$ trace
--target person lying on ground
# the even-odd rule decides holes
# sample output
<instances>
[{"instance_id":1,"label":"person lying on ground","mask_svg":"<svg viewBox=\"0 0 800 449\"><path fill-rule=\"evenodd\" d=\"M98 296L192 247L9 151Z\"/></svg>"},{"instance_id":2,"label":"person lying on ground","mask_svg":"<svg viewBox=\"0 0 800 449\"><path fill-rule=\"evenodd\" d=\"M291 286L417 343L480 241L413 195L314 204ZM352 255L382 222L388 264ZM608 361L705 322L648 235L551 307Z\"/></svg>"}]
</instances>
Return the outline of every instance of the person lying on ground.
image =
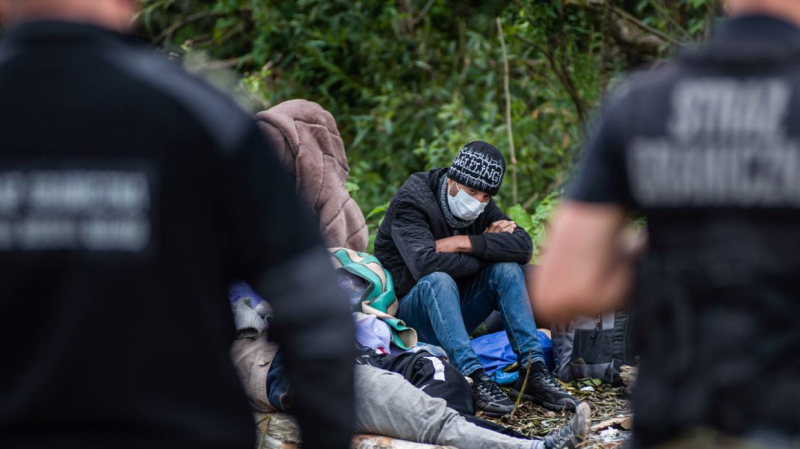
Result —
<instances>
[{"instance_id":1,"label":"person lying on ground","mask_svg":"<svg viewBox=\"0 0 800 449\"><path fill-rule=\"evenodd\" d=\"M505 172L505 160L498 150L487 142L476 141L463 146L450 167L413 174L393 198L375 239L375 255L392 275L400 302L397 316L417 331L421 341L443 347L452 362L465 375L473 379L473 391L478 409L492 416L505 415L513 409L513 402L486 374L470 344L469 334L496 309L502 314L503 323L520 364L520 378L510 392L552 410L574 409L578 401L565 391L545 365L521 264L529 263L532 252L531 237L504 214L492 199L499 191ZM530 373L525 392L521 390L529 365Z\"/></svg>"},{"instance_id":2,"label":"person lying on ground","mask_svg":"<svg viewBox=\"0 0 800 449\"><path fill-rule=\"evenodd\" d=\"M431 387L424 391L408 381L403 375L372 365L373 361L392 356L380 355L373 359L365 355L355 367L355 433L382 436L414 442L457 447L461 449L492 449L515 448L546 449L579 447L589 434L591 421L591 407L586 403L579 403L575 413L567 424L541 439L529 439L507 435L469 422L462 414L449 406L445 399L430 396L425 391L444 389L450 391L458 388L458 381L447 377L448 370L437 371L439 376L421 387ZM240 338L233 344L232 357L253 409L263 413L280 412L292 413L294 401L293 387L285 375L284 357L278 345L268 340L269 309L264 300L249 292L246 286L240 284L232 292L232 304ZM436 382L451 383L445 387L433 386ZM361 353L373 352L361 347Z\"/></svg>"},{"instance_id":3,"label":"person lying on ground","mask_svg":"<svg viewBox=\"0 0 800 449\"><path fill-rule=\"evenodd\" d=\"M793 0L731 0L727 3L734 18L720 26L705 48L688 52L655 71L628 80L610 97L585 152L585 158L562 206L557 211L536 281L537 299L551 316L567 318L575 314L598 314L615 308L630 295L637 322L636 338L641 359L634 403L634 437L639 447L691 448L698 447L796 447L800 438L800 364L796 355L800 344L800 300L800 232L798 228L800 197L800 70L800 2ZM627 233L630 211L639 211L647 218L648 246L640 258Z\"/></svg>"}]
</instances>

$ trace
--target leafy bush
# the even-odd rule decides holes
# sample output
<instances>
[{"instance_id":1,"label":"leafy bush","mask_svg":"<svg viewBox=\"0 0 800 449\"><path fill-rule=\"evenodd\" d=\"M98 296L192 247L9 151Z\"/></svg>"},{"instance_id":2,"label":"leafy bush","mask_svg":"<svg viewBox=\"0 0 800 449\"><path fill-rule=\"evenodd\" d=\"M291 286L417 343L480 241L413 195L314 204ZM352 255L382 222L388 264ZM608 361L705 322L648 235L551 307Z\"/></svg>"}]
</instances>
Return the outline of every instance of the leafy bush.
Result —
<instances>
[{"instance_id":1,"label":"leafy bush","mask_svg":"<svg viewBox=\"0 0 800 449\"><path fill-rule=\"evenodd\" d=\"M371 229L376 229L382 208L411 173L449 164L462 145L473 140L485 140L497 146L511 161L511 146L506 129L506 99L510 101L510 116L517 166L510 169L498 200L540 242L544 223L573 164L592 112L610 83L630 67L662 58L675 42L701 39L718 13L716 0L522 0L511 1L401 0L222 0L211 2L185 0L145 0L141 9L142 36L185 60L186 64L231 88L253 109L264 109L294 97L316 101L335 115L347 149L352 170L348 190L368 215ZM503 55L496 18L500 18L506 50ZM508 98L503 86L508 62ZM240 79L230 77L230 69L238 72Z\"/></svg>"},{"instance_id":2,"label":"leafy bush","mask_svg":"<svg viewBox=\"0 0 800 449\"><path fill-rule=\"evenodd\" d=\"M551 193L538 204L535 209L533 214L529 214L522 206L518 204L510 208L507 212L509 216L516 224L524 229L531 237L533 244L533 256L530 263L535 264L538 262L542 247L546 239L546 230L547 222L553 212L559 203L559 193Z\"/></svg>"}]
</instances>

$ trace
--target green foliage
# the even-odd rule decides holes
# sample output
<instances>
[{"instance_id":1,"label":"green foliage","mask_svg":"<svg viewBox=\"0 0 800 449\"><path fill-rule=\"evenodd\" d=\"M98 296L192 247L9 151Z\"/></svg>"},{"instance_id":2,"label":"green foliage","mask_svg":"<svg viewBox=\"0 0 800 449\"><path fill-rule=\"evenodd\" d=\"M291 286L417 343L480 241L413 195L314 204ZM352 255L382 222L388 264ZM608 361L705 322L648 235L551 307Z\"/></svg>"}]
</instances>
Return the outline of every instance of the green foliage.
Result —
<instances>
[{"instance_id":1,"label":"green foliage","mask_svg":"<svg viewBox=\"0 0 800 449\"><path fill-rule=\"evenodd\" d=\"M682 0L672 1L672 6L660 0L637 0L635 12L644 18L643 22L665 31L685 40L696 41L704 38L709 25L709 13L716 13L717 3L704 0Z\"/></svg>"},{"instance_id":2,"label":"green foliage","mask_svg":"<svg viewBox=\"0 0 800 449\"><path fill-rule=\"evenodd\" d=\"M593 388L601 386L603 384L602 380L598 379L590 378L586 378L579 380L576 382L579 387L591 387Z\"/></svg>"},{"instance_id":3,"label":"green foliage","mask_svg":"<svg viewBox=\"0 0 800 449\"><path fill-rule=\"evenodd\" d=\"M546 228L548 220L559 203L559 195L555 193L551 193L537 206L531 218L533 226L531 232L533 243L533 255L531 263L537 263L541 252L542 246L545 242L546 238Z\"/></svg>"},{"instance_id":4,"label":"green foliage","mask_svg":"<svg viewBox=\"0 0 800 449\"><path fill-rule=\"evenodd\" d=\"M530 0L500 1L422 0L221 0L212 3L189 0L144 0L141 12L142 36L181 56L188 65L233 89L254 109L265 109L285 100L303 98L320 103L335 116L348 152L351 169L348 190L364 211L371 211L370 229L376 229L384 206L412 172L448 165L458 150L468 141L485 140L500 148L510 162L510 144L505 126L504 65L495 18L501 18L506 45L514 146L516 150L518 197L512 198L512 167L497 199L502 207L521 203L514 213L539 244L547 215L580 147L591 113L608 85L630 66L665 56L670 44L629 21L625 23L637 33L617 34L620 11L671 39L685 41L702 39L717 7L712 0ZM237 70L240 82L225 74ZM525 210L534 210L528 227Z\"/></svg>"},{"instance_id":5,"label":"green foliage","mask_svg":"<svg viewBox=\"0 0 800 449\"><path fill-rule=\"evenodd\" d=\"M353 195L360 190L360 186L354 182L348 180L345 184L347 191L351 196Z\"/></svg>"},{"instance_id":6,"label":"green foliage","mask_svg":"<svg viewBox=\"0 0 800 449\"><path fill-rule=\"evenodd\" d=\"M516 224L530 234L533 232L534 228L532 218L530 214L524 209L522 205L518 204L505 211L509 216Z\"/></svg>"},{"instance_id":7,"label":"green foliage","mask_svg":"<svg viewBox=\"0 0 800 449\"><path fill-rule=\"evenodd\" d=\"M559 203L559 193L551 193L536 206L533 214L529 214L522 206L518 204L510 208L506 211L509 216L517 225L525 230L531 237L533 244L533 256L530 263L534 264L538 262L542 246L545 242L547 221Z\"/></svg>"},{"instance_id":8,"label":"green foliage","mask_svg":"<svg viewBox=\"0 0 800 449\"><path fill-rule=\"evenodd\" d=\"M390 203L389 202L376 207L365 217L370 234L367 250L368 253L373 253L375 240L378 227L382 224L385 217L385 214L388 209Z\"/></svg>"}]
</instances>

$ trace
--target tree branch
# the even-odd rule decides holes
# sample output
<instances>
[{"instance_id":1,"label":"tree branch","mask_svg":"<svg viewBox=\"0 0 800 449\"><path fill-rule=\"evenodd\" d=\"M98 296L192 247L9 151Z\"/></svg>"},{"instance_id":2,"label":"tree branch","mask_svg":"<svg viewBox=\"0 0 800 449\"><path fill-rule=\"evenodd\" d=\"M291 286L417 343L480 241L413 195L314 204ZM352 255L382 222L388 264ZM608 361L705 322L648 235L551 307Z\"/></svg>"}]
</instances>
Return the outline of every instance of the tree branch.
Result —
<instances>
[{"instance_id":1,"label":"tree branch","mask_svg":"<svg viewBox=\"0 0 800 449\"><path fill-rule=\"evenodd\" d=\"M609 62L611 58L610 53L610 34L611 14L610 5L606 5L603 12L601 27L601 33L602 37L601 46L601 63L598 76L600 97L601 99L605 97L606 90L609 80Z\"/></svg>"},{"instance_id":2,"label":"tree branch","mask_svg":"<svg viewBox=\"0 0 800 449\"><path fill-rule=\"evenodd\" d=\"M632 23L641 29L647 32L682 48L686 48L686 44L644 23L640 20L623 10L615 6L612 6L612 11L624 19Z\"/></svg>"},{"instance_id":3,"label":"tree branch","mask_svg":"<svg viewBox=\"0 0 800 449\"><path fill-rule=\"evenodd\" d=\"M669 10L667 10L665 5L657 3L655 0L648 0L651 5L656 9L659 14L663 17L682 33L687 38L691 41L695 40L689 31L684 27L671 15Z\"/></svg>"},{"instance_id":4,"label":"tree branch","mask_svg":"<svg viewBox=\"0 0 800 449\"><path fill-rule=\"evenodd\" d=\"M225 13L208 10L193 14L183 19L172 24L163 31L155 40L158 41L163 41L163 45L169 44L176 32L180 29L189 24L207 19L214 19L231 15L233 13ZM250 8L243 8L237 12L249 12Z\"/></svg>"},{"instance_id":5,"label":"tree branch","mask_svg":"<svg viewBox=\"0 0 800 449\"><path fill-rule=\"evenodd\" d=\"M582 127L585 127L586 115L586 107L575 86L571 76L565 64L560 67L553 54L546 50L544 47L537 43L525 38L519 34L515 34L516 38L533 47L544 55L547 59L551 68L559 79L569 95L576 109ZM564 70L562 73L562 67Z\"/></svg>"},{"instance_id":6,"label":"tree branch","mask_svg":"<svg viewBox=\"0 0 800 449\"><path fill-rule=\"evenodd\" d=\"M410 24L410 28L412 28L421 21L435 2L435 0L429 0L427 3L416 17L412 20Z\"/></svg>"},{"instance_id":7,"label":"tree branch","mask_svg":"<svg viewBox=\"0 0 800 449\"><path fill-rule=\"evenodd\" d=\"M506 128L508 137L511 160L512 176L512 203L517 205L518 195L517 162L514 143L512 126L511 103L511 99L509 83L509 66L501 19L497 16L496 21L501 45L504 68L504 87Z\"/></svg>"}]
</instances>

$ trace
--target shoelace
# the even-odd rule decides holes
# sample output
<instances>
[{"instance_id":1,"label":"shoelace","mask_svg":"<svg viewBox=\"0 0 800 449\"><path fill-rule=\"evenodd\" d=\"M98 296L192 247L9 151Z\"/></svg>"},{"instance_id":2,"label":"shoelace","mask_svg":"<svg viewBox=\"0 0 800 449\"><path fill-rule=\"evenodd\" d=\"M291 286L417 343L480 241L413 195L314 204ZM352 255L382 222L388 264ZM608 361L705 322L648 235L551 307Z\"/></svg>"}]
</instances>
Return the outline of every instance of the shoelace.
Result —
<instances>
[{"instance_id":1,"label":"shoelace","mask_svg":"<svg viewBox=\"0 0 800 449\"><path fill-rule=\"evenodd\" d=\"M566 393L566 392L560 382L556 380L555 375L546 368L542 372L545 382L549 385L555 390L561 393Z\"/></svg>"},{"instance_id":2,"label":"shoelace","mask_svg":"<svg viewBox=\"0 0 800 449\"><path fill-rule=\"evenodd\" d=\"M477 387L476 387L481 394L485 394L489 396L491 400L499 400L506 399L507 396L505 394L494 382L489 381L478 383Z\"/></svg>"}]
</instances>

